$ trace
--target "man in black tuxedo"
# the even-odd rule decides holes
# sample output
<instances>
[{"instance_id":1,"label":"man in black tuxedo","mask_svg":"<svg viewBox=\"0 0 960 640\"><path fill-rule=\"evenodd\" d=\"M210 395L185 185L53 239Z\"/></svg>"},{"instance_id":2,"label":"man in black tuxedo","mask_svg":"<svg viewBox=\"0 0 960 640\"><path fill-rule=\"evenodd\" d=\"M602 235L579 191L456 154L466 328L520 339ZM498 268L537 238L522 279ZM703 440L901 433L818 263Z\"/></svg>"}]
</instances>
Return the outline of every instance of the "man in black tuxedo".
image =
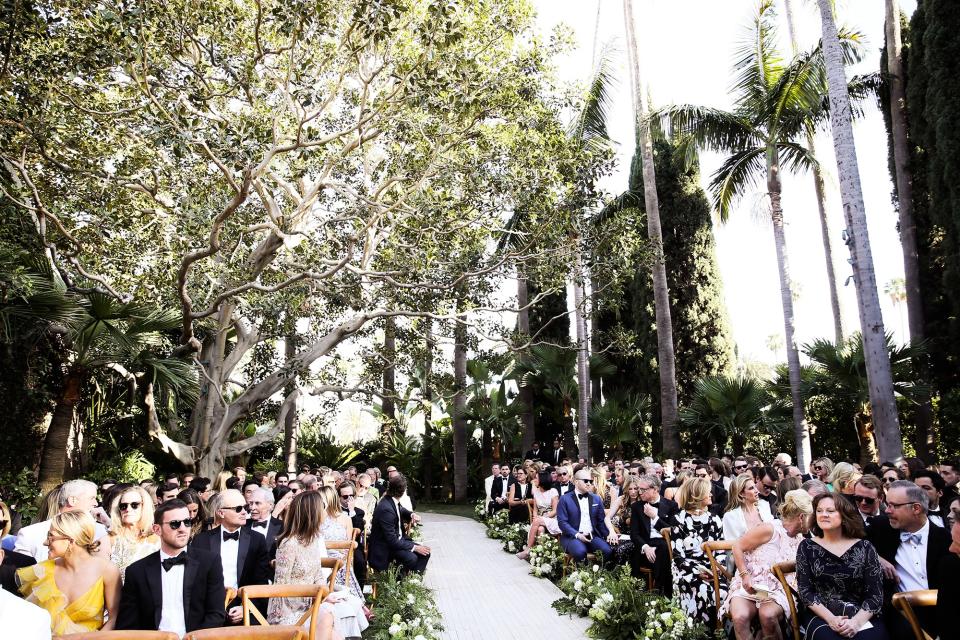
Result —
<instances>
[{"instance_id":1,"label":"man in black tuxedo","mask_svg":"<svg viewBox=\"0 0 960 640\"><path fill-rule=\"evenodd\" d=\"M538 441L534 441L530 450L527 451L524 455L524 459L533 461L542 459L546 452L541 449L541 445Z\"/></svg>"},{"instance_id":2,"label":"man in black tuxedo","mask_svg":"<svg viewBox=\"0 0 960 640\"><path fill-rule=\"evenodd\" d=\"M668 598L672 596L672 576L667 542L660 533L660 529L676 525L676 517L680 510L676 502L660 496L660 479L653 474L639 476L639 500L631 507L631 540L634 546L631 567L634 577L640 576L638 569L643 568L651 569L656 589Z\"/></svg>"},{"instance_id":3,"label":"man in black tuxedo","mask_svg":"<svg viewBox=\"0 0 960 640\"><path fill-rule=\"evenodd\" d=\"M411 571L422 573L425 569L429 558L430 548L416 543L403 534L403 522L413 520L414 515L402 506L399 501L406 491L407 483L403 475L398 473L389 479L386 496L379 501L373 515L371 532L368 543L369 565L378 571L386 570L391 562L397 562L402 566L404 572Z\"/></svg>"},{"instance_id":4,"label":"man in black tuxedo","mask_svg":"<svg viewBox=\"0 0 960 640\"><path fill-rule=\"evenodd\" d=\"M341 508L351 520L352 527L360 531L356 541L358 546L354 553L354 574L361 588L366 580L366 559L364 555L364 545L365 511L355 506L356 500L356 486L353 482L348 480L339 485L338 490Z\"/></svg>"},{"instance_id":5,"label":"man in black tuxedo","mask_svg":"<svg viewBox=\"0 0 960 640\"><path fill-rule=\"evenodd\" d=\"M549 455L549 462L551 465L556 467L561 465L566 457L566 455L562 447L562 443L559 438L555 438L553 442L553 449Z\"/></svg>"},{"instance_id":6,"label":"man in black tuxedo","mask_svg":"<svg viewBox=\"0 0 960 640\"><path fill-rule=\"evenodd\" d=\"M514 482L514 478L511 476L509 464L503 464L500 468L500 475L493 480L491 491L491 500L489 509L489 513L492 514L500 510L508 508L508 502L510 487Z\"/></svg>"},{"instance_id":7,"label":"man in black tuxedo","mask_svg":"<svg viewBox=\"0 0 960 640\"><path fill-rule=\"evenodd\" d=\"M948 518L949 512L948 508L944 508L944 493L946 485L940 473L925 469L913 474L912 481L926 492L929 500L927 514L928 519L935 525L947 529L949 520Z\"/></svg>"},{"instance_id":8,"label":"man in black tuxedo","mask_svg":"<svg viewBox=\"0 0 960 640\"><path fill-rule=\"evenodd\" d=\"M0 586L1 588L18 597L22 597L16 582L16 573L19 569L36 564L36 560L31 556L25 554L12 551L6 551L0 562Z\"/></svg>"},{"instance_id":9,"label":"man in black tuxedo","mask_svg":"<svg viewBox=\"0 0 960 640\"><path fill-rule=\"evenodd\" d=\"M939 572L942 559L949 554L950 536L946 530L933 524L927 517L928 499L926 492L911 481L901 480L888 485L886 507L887 523L875 522L872 528L870 539L878 552L885 577L885 593L884 618L892 638L905 638L913 635L909 625L904 617L889 604L894 592L924 589L938 589L944 580L956 579L954 576L941 576ZM933 637L938 637L934 612L920 608L915 611L922 628Z\"/></svg>"},{"instance_id":10,"label":"man in black tuxedo","mask_svg":"<svg viewBox=\"0 0 960 640\"><path fill-rule=\"evenodd\" d=\"M889 530L889 521L882 508L885 495L882 483L876 476L866 474L855 483L853 499L863 520L868 539L875 544L872 535L872 531Z\"/></svg>"},{"instance_id":11,"label":"man in black tuxedo","mask_svg":"<svg viewBox=\"0 0 960 640\"><path fill-rule=\"evenodd\" d=\"M572 474L570 468L567 466L562 466L557 468L556 473L557 475L556 486L558 493L561 497L567 493L576 489L572 480Z\"/></svg>"},{"instance_id":12,"label":"man in black tuxedo","mask_svg":"<svg viewBox=\"0 0 960 640\"><path fill-rule=\"evenodd\" d=\"M272 553L276 538L282 530L282 521L271 516L275 503L273 493L265 489L259 489L251 495L247 502L247 507L250 513L250 518L245 525L253 532L263 535L268 553Z\"/></svg>"},{"instance_id":13,"label":"man in black tuxedo","mask_svg":"<svg viewBox=\"0 0 960 640\"><path fill-rule=\"evenodd\" d=\"M237 589L250 585L267 584L270 576L269 555L264 537L244 526L247 520L247 507L243 494L235 490L226 490L221 493L221 501L216 513L221 524L196 536L191 546L209 551L220 557L224 587ZM227 621L232 624L239 624L242 619L242 610L238 598L227 606Z\"/></svg>"},{"instance_id":14,"label":"man in black tuxedo","mask_svg":"<svg viewBox=\"0 0 960 640\"><path fill-rule=\"evenodd\" d=\"M160 505L155 512L154 532L161 540L160 550L133 563L127 568L115 628L119 630L156 630L173 632L180 637L191 631L223 626L225 593L222 569L218 556L199 548L187 549L192 523L187 505L183 502L175 499Z\"/></svg>"}]
</instances>

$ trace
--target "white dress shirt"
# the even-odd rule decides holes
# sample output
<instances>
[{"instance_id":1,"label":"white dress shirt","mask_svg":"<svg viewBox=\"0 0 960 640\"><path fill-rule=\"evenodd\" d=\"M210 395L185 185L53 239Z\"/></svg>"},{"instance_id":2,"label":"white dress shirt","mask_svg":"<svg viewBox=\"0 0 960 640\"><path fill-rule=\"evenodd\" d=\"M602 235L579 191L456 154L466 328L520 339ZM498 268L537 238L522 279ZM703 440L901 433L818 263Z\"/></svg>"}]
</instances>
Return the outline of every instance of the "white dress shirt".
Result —
<instances>
[{"instance_id":1,"label":"white dress shirt","mask_svg":"<svg viewBox=\"0 0 960 640\"><path fill-rule=\"evenodd\" d=\"M158 631L170 631L180 637L186 634L183 596L184 576L184 564L175 565L168 570L164 570L161 563L161 575L162 595L161 616ZM166 559L174 557L161 550L159 553L161 562Z\"/></svg>"},{"instance_id":2,"label":"white dress shirt","mask_svg":"<svg viewBox=\"0 0 960 640\"><path fill-rule=\"evenodd\" d=\"M578 531L583 534L590 534L592 531L592 523L590 517L590 504L591 494L587 493L588 494L575 494L577 499L580 510L580 521ZM587 499L581 499L581 496L585 496Z\"/></svg>"},{"instance_id":3,"label":"white dress shirt","mask_svg":"<svg viewBox=\"0 0 960 640\"><path fill-rule=\"evenodd\" d=\"M745 534L748 528L743 509L743 507L738 507L725 513L722 519L724 541L732 542L737 540ZM769 504L766 500L762 499L757 502L757 507L760 517L762 523L772 522L774 519Z\"/></svg>"},{"instance_id":4,"label":"white dress shirt","mask_svg":"<svg viewBox=\"0 0 960 640\"><path fill-rule=\"evenodd\" d=\"M36 640L49 640L51 636L51 618L49 613L44 609L0 588L0 625L3 629L4 637L9 638Z\"/></svg>"},{"instance_id":5,"label":"white dress shirt","mask_svg":"<svg viewBox=\"0 0 960 640\"><path fill-rule=\"evenodd\" d=\"M403 539L403 528L402 517L400 507L400 501L395 498L390 498L394 502L397 513L398 519L398 539Z\"/></svg>"},{"instance_id":6,"label":"white dress shirt","mask_svg":"<svg viewBox=\"0 0 960 640\"><path fill-rule=\"evenodd\" d=\"M929 539L930 522L928 520L921 529L914 533L920 536L920 543L916 544L911 542L901 541L895 556L895 566L899 580L900 591L906 591L928 589L927 562L927 550Z\"/></svg>"},{"instance_id":7,"label":"white dress shirt","mask_svg":"<svg viewBox=\"0 0 960 640\"><path fill-rule=\"evenodd\" d=\"M266 538L270 523L271 518L269 517L262 522L265 524L255 524L251 525L251 530L260 534L265 538Z\"/></svg>"},{"instance_id":8,"label":"white dress shirt","mask_svg":"<svg viewBox=\"0 0 960 640\"><path fill-rule=\"evenodd\" d=\"M20 529L14 543L14 551L31 556L39 563L48 559L49 549L44 545L53 520L45 520ZM96 521L94 539L99 540L108 533L106 528Z\"/></svg>"},{"instance_id":9,"label":"white dress shirt","mask_svg":"<svg viewBox=\"0 0 960 640\"><path fill-rule=\"evenodd\" d=\"M650 518L650 538L662 538L660 531L660 527L657 526L659 522L659 510L658 512L659 500L656 504L646 503L658 510L654 517Z\"/></svg>"},{"instance_id":10,"label":"white dress shirt","mask_svg":"<svg viewBox=\"0 0 960 640\"><path fill-rule=\"evenodd\" d=\"M223 540L223 532L226 531L221 525L217 534L221 536L220 554L222 565L224 584L226 588L238 589L238 576L237 574L238 564L239 540Z\"/></svg>"}]
</instances>

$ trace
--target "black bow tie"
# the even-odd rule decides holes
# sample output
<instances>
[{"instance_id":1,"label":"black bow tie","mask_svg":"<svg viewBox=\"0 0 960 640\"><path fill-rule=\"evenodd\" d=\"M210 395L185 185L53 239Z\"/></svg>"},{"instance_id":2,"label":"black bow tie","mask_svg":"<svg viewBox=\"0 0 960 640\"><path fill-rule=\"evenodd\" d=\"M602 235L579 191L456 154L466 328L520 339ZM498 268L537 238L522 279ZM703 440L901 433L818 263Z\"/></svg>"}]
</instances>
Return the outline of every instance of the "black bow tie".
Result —
<instances>
[{"instance_id":1,"label":"black bow tie","mask_svg":"<svg viewBox=\"0 0 960 640\"><path fill-rule=\"evenodd\" d=\"M222 538L224 542L230 540L234 540L239 541L239 530L230 533L225 530L222 533Z\"/></svg>"},{"instance_id":2,"label":"black bow tie","mask_svg":"<svg viewBox=\"0 0 960 640\"><path fill-rule=\"evenodd\" d=\"M185 565L187 560L187 556L186 552L185 552L175 557L163 559L161 563L164 571L169 571L173 566L178 565Z\"/></svg>"},{"instance_id":3,"label":"black bow tie","mask_svg":"<svg viewBox=\"0 0 960 640\"><path fill-rule=\"evenodd\" d=\"M583 500L588 499L589 495L590 494L582 493L577 493L577 499L579 500Z\"/></svg>"},{"instance_id":4,"label":"black bow tie","mask_svg":"<svg viewBox=\"0 0 960 640\"><path fill-rule=\"evenodd\" d=\"M651 507L656 508L660 507L659 506L659 502L655 502L657 503L649 503Z\"/></svg>"},{"instance_id":5,"label":"black bow tie","mask_svg":"<svg viewBox=\"0 0 960 640\"><path fill-rule=\"evenodd\" d=\"M940 509L929 509L928 512L928 516L940 516L942 515Z\"/></svg>"},{"instance_id":6,"label":"black bow tie","mask_svg":"<svg viewBox=\"0 0 960 640\"><path fill-rule=\"evenodd\" d=\"M252 527L266 528L267 527L269 523L269 519L260 521L255 521L252 523Z\"/></svg>"}]
</instances>

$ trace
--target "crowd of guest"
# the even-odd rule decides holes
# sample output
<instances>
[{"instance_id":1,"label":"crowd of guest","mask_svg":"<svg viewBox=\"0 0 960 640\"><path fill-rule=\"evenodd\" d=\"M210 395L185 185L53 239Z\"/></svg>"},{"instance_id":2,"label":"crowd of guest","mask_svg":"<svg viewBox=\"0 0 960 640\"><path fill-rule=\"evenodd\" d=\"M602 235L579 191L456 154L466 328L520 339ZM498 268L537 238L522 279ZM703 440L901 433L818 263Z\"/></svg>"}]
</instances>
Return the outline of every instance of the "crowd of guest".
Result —
<instances>
[{"instance_id":1,"label":"crowd of guest","mask_svg":"<svg viewBox=\"0 0 960 640\"><path fill-rule=\"evenodd\" d=\"M938 589L937 608L919 611L920 625L933 638L955 638L960 600L960 465L952 460L928 466L915 457L864 466L819 457L803 472L782 452L768 465L751 456L656 462L652 460L609 460L592 465L567 457L557 439L550 450L536 444L516 466L494 464L485 484L488 513L508 509L510 522L531 522L527 547L516 555L527 560L538 535L553 534L573 562L582 562L591 554L606 565L627 564L635 577L648 579L656 590L675 599L689 616L709 626L725 625L738 640L785 637L789 612L787 594L772 568L779 563L796 563L786 580L798 597L800 624L807 638L875 640L914 637L906 618L890 604L896 592ZM713 553L713 563L703 548L706 542L722 542Z\"/></svg>"},{"instance_id":2,"label":"crowd of guest","mask_svg":"<svg viewBox=\"0 0 960 640\"><path fill-rule=\"evenodd\" d=\"M135 484L107 480L98 484L81 479L67 481L45 495L34 523L22 527L20 516L0 500L0 582L0 615L5 636L28 639L99 630L162 630L182 636L194 630L244 624L239 589L255 585L324 585L335 584L319 608L318 639L359 638L371 619L364 589L369 569L384 571L394 562L404 571L425 571L431 549L410 539L407 528L418 522L404 476L391 466L384 478L376 467L359 473L353 465L343 470L303 468L300 473L273 472L248 474L242 466L221 473L213 480L193 474L167 474ZM299 624L312 603L310 598L278 597L256 603L269 624ZM340 560L334 577L324 558Z\"/></svg>"}]
</instances>

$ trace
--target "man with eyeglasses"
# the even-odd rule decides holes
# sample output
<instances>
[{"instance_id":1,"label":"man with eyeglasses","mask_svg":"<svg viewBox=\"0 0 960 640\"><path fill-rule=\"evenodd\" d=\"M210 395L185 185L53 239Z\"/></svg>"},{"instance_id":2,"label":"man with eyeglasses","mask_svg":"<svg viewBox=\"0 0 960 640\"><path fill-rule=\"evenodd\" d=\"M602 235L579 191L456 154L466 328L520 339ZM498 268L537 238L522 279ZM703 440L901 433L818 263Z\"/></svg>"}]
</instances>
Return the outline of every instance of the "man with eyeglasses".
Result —
<instances>
[{"instance_id":1,"label":"man with eyeglasses","mask_svg":"<svg viewBox=\"0 0 960 640\"><path fill-rule=\"evenodd\" d=\"M366 516L366 512L357 505L357 487L351 480L344 480L337 489L342 510L351 520L352 527L360 531L357 541L358 546L354 553L354 570L355 576L361 588L362 588L366 580L366 559L364 555L364 543Z\"/></svg>"},{"instance_id":2,"label":"man with eyeglasses","mask_svg":"<svg viewBox=\"0 0 960 640\"><path fill-rule=\"evenodd\" d=\"M573 557L575 562L583 562L589 552L602 553L604 564L610 564L613 559L610 545L615 545L620 541L605 513L602 501L594 491L592 475L589 467L579 467L574 475L575 491L567 492L559 501L557 509L558 524L561 531L560 543L564 550Z\"/></svg>"},{"instance_id":3,"label":"man with eyeglasses","mask_svg":"<svg viewBox=\"0 0 960 640\"><path fill-rule=\"evenodd\" d=\"M853 499L863 520L868 539L873 540L874 532L889 529L889 522L883 510L883 504L884 492L882 482L873 475L864 475L855 483Z\"/></svg>"},{"instance_id":4,"label":"man with eyeglasses","mask_svg":"<svg viewBox=\"0 0 960 640\"><path fill-rule=\"evenodd\" d=\"M192 546L187 552L192 522L187 505L176 498L161 505L155 510L153 531L160 539L161 549L127 566L115 629L120 630L155 630L171 632L179 637L196 630L223 626L225 591L219 557L203 549Z\"/></svg>"},{"instance_id":5,"label":"man with eyeglasses","mask_svg":"<svg viewBox=\"0 0 960 640\"><path fill-rule=\"evenodd\" d=\"M556 472L557 476L557 480L556 480L558 492L561 497L567 493L574 491L574 484L571 479L572 473L569 466L563 466L558 468Z\"/></svg>"},{"instance_id":6,"label":"man with eyeglasses","mask_svg":"<svg viewBox=\"0 0 960 640\"><path fill-rule=\"evenodd\" d=\"M770 506L771 513L777 514L777 503L778 501L776 492L777 484L777 472L771 467L761 467L754 474L757 479L756 484L759 491L760 499L765 500Z\"/></svg>"},{"instance_id":7,"label":"man with eyeglasses","mask_svg":"<svg viewBox=\"0 0 960 640\"><path fill-rule=\"evenodd\" d=\"M252 532L251 528L246 527L248 506L243 494L235 490L226 490L220 493L220 502L215 512L220 525L197 535L192 546L210 551L220 557L222 567L223 583L226 588L238 589L250 585L266 584L270 576L269 553L264 536ZM232 624L241 623L242 611L238 598L227 606L227 620Z\"/></svg>"},{"instance_id":8,"label":"man with eyeglasses","mask_svg":"<svg viewBox=\"0 0 960 640\"><path fill-rule=\"evenodd\" d=\"M672 596L672 576L667 541L661 536L660 529L676 525L676 516L680 511L677 503L660 495L660 480L656 475L640 475L638 482L638 502L634 503L631 509L631 528L630 535L634 548L631 560L631 572L636 577L640 576L640 568L650 569L656 590L668 598Z\"/></svg>"}]
</instances>

